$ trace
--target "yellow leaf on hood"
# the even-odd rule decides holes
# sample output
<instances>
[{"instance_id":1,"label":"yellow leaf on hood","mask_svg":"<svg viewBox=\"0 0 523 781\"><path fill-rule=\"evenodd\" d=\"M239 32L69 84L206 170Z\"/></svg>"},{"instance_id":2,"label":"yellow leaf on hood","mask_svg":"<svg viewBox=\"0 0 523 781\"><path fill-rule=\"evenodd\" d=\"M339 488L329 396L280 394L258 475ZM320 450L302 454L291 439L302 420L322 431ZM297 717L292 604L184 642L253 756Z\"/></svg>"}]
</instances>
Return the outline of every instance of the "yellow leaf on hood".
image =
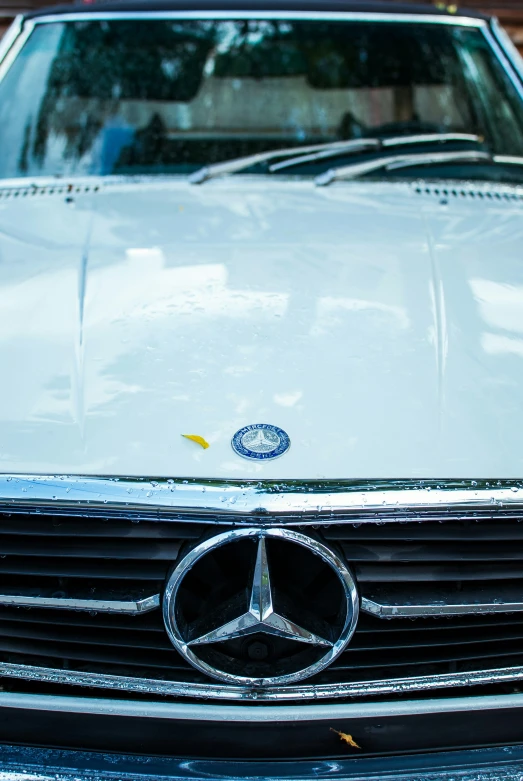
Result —
<instances>
[{"instance_id":1,"label":"yellow leaf on hood","mask_svg":"<svg viewBox=\"0 0 523 781\"><path fill-rule=\"evenodd\" d=\"M339 735L341 740L347 743L350 747L361 749L361 748L353 738L350 734L344 733L334 729L330 728L331 731Z\"/></svg>"},{"instance_id":2,"label":"yellow leaf on hood","mask_svg":"<svg viewBox=\"0 0 523 781\"><path fill-rule=\"evenodd\" d=\"M200 445L201 445L202 448L206 449L209 447L209 443L202 437L197 435L182 435L183 437L195 442Z\"/></svg>"}]
</instances>

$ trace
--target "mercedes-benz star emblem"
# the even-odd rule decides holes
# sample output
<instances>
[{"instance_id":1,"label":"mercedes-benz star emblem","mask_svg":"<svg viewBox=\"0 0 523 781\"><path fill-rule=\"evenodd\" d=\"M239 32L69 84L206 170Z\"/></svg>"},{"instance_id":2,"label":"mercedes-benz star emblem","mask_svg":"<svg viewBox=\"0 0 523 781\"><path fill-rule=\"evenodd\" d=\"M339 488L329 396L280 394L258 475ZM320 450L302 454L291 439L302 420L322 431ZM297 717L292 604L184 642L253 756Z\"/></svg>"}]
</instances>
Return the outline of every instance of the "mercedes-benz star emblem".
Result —
<instances>
[{"instance_id":1,"label":"mercedes-benz star emblem","mask_svg":"<svg viewBox=\"0 0 523 781\"><path fill-rule=\"evenodd\" d=\"M262 460L277 458L285 453L290 447L290 439L286 432L276 426L265 424L251 424L241 429L233 435L231 444L237 454L246 458Z\"/></svg>"},{"instance_id":2,"label":"mercedes-benz star emblem","mask_svg":"<svg viewBox=\"0 0 523 781\"><path fill-rule=\"evenodd\" d=\"M272 529L242 528L222 533L201 543L186 555L173 571L166 586L163 607L165 625L172 643L195 668L221 681L245 685L266 687L299 681L323 670L343 651L355 631L358 614L358 594L353 576L337 554L315 539L290 529Z\"/></svg>"}]
</instances>

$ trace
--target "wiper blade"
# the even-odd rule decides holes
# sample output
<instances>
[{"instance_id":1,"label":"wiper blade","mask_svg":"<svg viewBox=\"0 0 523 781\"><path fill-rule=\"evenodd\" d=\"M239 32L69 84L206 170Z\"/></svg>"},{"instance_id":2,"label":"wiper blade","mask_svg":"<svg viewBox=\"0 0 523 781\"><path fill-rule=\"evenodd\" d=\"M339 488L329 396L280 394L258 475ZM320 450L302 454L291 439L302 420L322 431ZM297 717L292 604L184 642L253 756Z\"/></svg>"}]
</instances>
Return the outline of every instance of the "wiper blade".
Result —
<instances>
[{"instance_id":1,"label":"wiper blade","mask_svg":"<svg viewBox=\"0 0 523 781\"><path fill-rule=\"evenodd\" d=\"M258 164L283 157L307 154L322 151L361 151L380 148L381 143L379 139L359 139L326 143L303 147L295 147L278 149L233 159L203 167L189 176L189 181L193 184L200 184L210 179L218 176L236 173Z\"/></svg>"},{"instance_id":2,"label":"wiper blade","mask_svg":"<svg viewBox=\"0 0 523 781\"><path fill-rule=\"evenodd\" d=\"M282 168L314 160L331 157L340 154L349 154L369 150L378 150L384 148L412 144L459 141L465 141L477 143L483 143L484 139L480 136L471 134L451 133L421 134L407 136L400 136L383 139L379 138L365 138L325 143L302 147L283 148L233 159L207 166L201 168L189 176L189 181L193 184L201 184L208 180L221 175L227 175L236 173L258 164L287 157L292 159L271 166L269 170L273 172Z\"/></svg>"},{"instance_id":3,"label":"wiper blade","mask_svg":"<svg viewBox=\"0 0 523 781\"><path fill-rule=\"evenodd\" d=\"M523 157L516 156L502 155L496 155L492 158L495 163L511 165L518 165L523 166Z\"/></svg>"},{"instance_id":4,"label":"wiper blade","mask_svg":"<svg viewBox=\"0 0 523 781\"><path fill-rule=\"evenodd\" d=\"M480 144L484 142L484 138L478 135L461 133L436 133L434 134L421 134L406 136L398 136L382 139L371 139L377 142L376 149L383 149L405 145L412 145L430 143L465 142L471 142ZM324 149L309 154L301 155L298 157L294 156L290 159L270 166L269 170L273 172L305 163L324 159L338 155L344 154L347 150L342 147L338 148Z\"/></svg>"},{"instance_id":5,"label":"wiper blade","mask_svg":"<svg viewBox=\"0 0 523 781\"><path fill-rule=\"evenodd\" d=\"M315 185L320 186L326 186L336 181L352 179L382 169L390 170L408 167L425 166L453 162L503 162L490 154L479 150L465 150L453 152L438 152L388 156L329 170L315 179Z\"/></svg>"}]
</instances>

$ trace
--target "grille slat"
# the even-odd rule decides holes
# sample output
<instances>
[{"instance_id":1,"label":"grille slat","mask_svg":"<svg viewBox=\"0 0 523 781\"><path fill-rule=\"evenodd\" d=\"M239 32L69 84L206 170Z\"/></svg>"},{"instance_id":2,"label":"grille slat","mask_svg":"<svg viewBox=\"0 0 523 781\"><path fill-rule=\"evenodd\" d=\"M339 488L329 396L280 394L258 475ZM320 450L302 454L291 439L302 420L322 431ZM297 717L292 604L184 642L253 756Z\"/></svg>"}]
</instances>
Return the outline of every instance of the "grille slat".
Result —
<instances>
[{"instance_id":1,"label":"grille slat","mask_svg":"<svg viewBox=\"0 0 523 781\"><path fill-rule=\"evenodd\" d=\"M364 545L360 543L342 543L342 548L347 558L354 562L394 562L410 563L429 562L439 565L450 562L454 565L462 562L466 564L477 562L484 562L521 561L523 557L523 545L512 540L510 546L503 542L493 542L477 543L473 541L466 543L460 543L453 541L452 545L446 545L436 542L429 544L411 544L403 542L391 541L385 545L378 543Z\"/></svg>"},{"instance_id":2,"label":"grille slat","mask_svg":"<svg viewBox=\"0 0 523 781\"><path fill-rule=\"evenodd\" d=\"M453 627L448 629L443 635L443 630L429 632L420 630L418 635L398 636L394 631L383 637L384 633L377 632L372 635L356 635L349 649L345 653L361 651L375 652L377 648L380 654L386 651L397 652L415 647L416 649L459 646L460 647L484 645L485 649L490 643L496 645L498 654L502 643L521 639L522 634L521 627L514 627L512 632L506 631L496 633L496 637L479 637L480 631L466 633Z\"/></svg>"},{"instance_id":3,"label":"grille slat","mask_svg":"<svg viewBox=\"0 0 523 781\"><path fill-rule=\"evenodd\" d=\"M486 647L490 644L494 646L493 653L503 653L501 643L516 640L520 641L522 632L516 629L512 634L503 633L495 638L483 639L474 638L466 639L437 638L432 635L417 641L414 637L410 643L406 639L395 641L395 637L386 638L385 642L380 642L377 632L373 642L367 638L364 642L359 642L357 637L345 654L351 655L363 652L373 653L396 652L400 653L406 650L414 648L418 651L425 649L474 646L482 646L485 650L485 655L489 655ZM93 637L89 629L85 628L83 632L57 632L51 627L43 628L39 631L30 627L10 626L5 622L1 622L0 629L2 636L0 640L0 651L3 647L3 643L6 638L22 638L46 641L92 645L99 645L101 637ZM103 645L116 647L173 651L166 637L161 632L141 632L119 629L112 632L108 631L103 633Z\"/></svg>"},{"instance_id":4,"label":"grille slat","mask_svg":"<svg viewBox=\"0 0 523 781\"><path fill-rule=\"evenodd\" d=\"M402 648L400 654L391 655L386 664L393 666L408 666L420 664L450 662L481 659L494 659L512 656L523 656L523 652L520 641L515 641L511 644L507 642L503 647L495 646L497 642L493 641L486 646L482 644L478 649L474 645L468 646L459 646L462 650L458 652L454 649L450 652L445 652L445 646L432 647L421 646ZM353 669L377 667L383 666L384 662L381 649L372 651L349 650L344 653L339 664L334 663L332 669Z\"/></svg>"},{"instance_id":5,"label":"grille slat","mask_svg":"<svg viewBox=\"0 0 523 781\"><path fill-rule=\"evenodd\" d=\"M445 541L465 542L491 540L497 542L514 540L523 542L523 522L516 521L511 523L500 521L488 522L464 521L458 525L452 521L433 523L425 521L413 522L407 522L400 520L394 523L383 523L340 526L332 526L323 530L323 535L326 540L341 541L350 540L360 544L364 542L371 543L375 540L378 544L387 541L400 541L406 543L414 541L441 543Z\"/></svg>"},{"instance_id":6,"label":"grille slat","mask_svg":"<svg viewBox=\"0 0 523 781\"><path fill-rule=\"evenodd\" d=\"M172 562L168 561L151 561L137 560L129 562L101 557L90 562L74 557L69 560L65 557L61 558L45 557L6 556L5 560L0 557L0 574L32 576L36 575L60 577L118 580L124 579L131 582L147 580L163 581Z\"/></svg>"},{"instance_id":7,"label":"grille slat","mask_svg":"<svg viewBox=\"0 0 523 781\"><path fill-rule=\"evenodd\" d=\"M109 521L95 518L70 518L66 516L27 516L21 515L2 516L2 522L0 526L0 540L5 535L46 537L51 536L74 539L80 537L92 538L96 540L106 537L121 541L125 539L166 540L185 540L198 539L202 531L201 526L195 523L159 523L147 521L132 522L113 519Z\"/></svg>"},{"instance_id":8,"label":"grille slat","mask_svg":"<svg viewBox=\"0 0 523 781\"><path fill-rule=\"evenodd\" d=\"M182 552L211 529L196 522L141 521L65 516L0 515L0 593L16 593L17 587L64 594L95 594L113 591L123 595L140 590L161 595L167 576ZM523 525L520 518L498 520L487 518L480 520L415 520L357 525L335 525L308 531L340 551L355 574L362 596L403 594L415 601L415 595L448 594L473 599L476 592L523 594ZM117 615L0 606L0 661L15 664L32 664L58 669L204 683L211 680L194 670L169 643L160 609L144 615ZM322 683L365 681L394 676L399 677L489 669L523 663L523 614L479 615L388 620L362 612L355 635L346 650L318 679ZM212 576L202 589L212 588Z\"/></svg>"},{"instance_id":9,"label":"grille slat","mask_svg":"<svg viewBox=\"0 0 523 781\"><path fill-rule=\"evenodd\" d=\"M472 580L476 581L511 580L523 579L523 569L520 565L503 562L478 564L474 562L461 562L458 567L453 563L442 565L429 561L425 566L401 562L395 563L386 562L382 564L355 564L353 568L360 583L398 583L410 582L414 583L427 582L459 582Z\"/></svg>"},{"instance_id":10,"label":"grille slat","mask_svg":"<svg viewBox=\"0 0 523 781\"><path fill-rule=\"evenodd\" d=\"M358 659L357 666L362 667L383 666L383 652L389 652L389 664L404 665L417 664L429 660L433 662L452 661L480 658L484 659L500 657L510 654L518 654L523 656L521 645L521 635L515 637L505 638L480 642L456 642L431 644L427 642L414 646L405 645L374 648L355 648L344 652L342 666L349 661L354 665L354 659ZM365 653L365 659L361 654ZM505 643L501 647L500 643Z\"/></svg>"},{"instance_id":11,"label":"grille slat","mask_svg":"<svg viewBox=\"0 0 523 781\"><path fill-rule=\"evenodd\" d=\"M131 649L124 647L108 647L66 643L55 643L51 641L40 642L35 644L28 640L13 638L6 638L0 645L0 653L9 655L8 661L12 661L11 653L22 654L26 657L42 657L52 660L51 667L64 661L77 661L111 665L162 669L170 675L173 670L187 669L187 664L180 662L180 658L174 649L163 651L156 650L153 652L144 650L140 653L137 649Z\"/></svg>"},{"instance_id":12,"label":"grille slat","mask_svg":"<svg viewBox=\"0 0 523 781\"><path fill-rule=\"evenodd\" d=\"M77 539L73 537L60 539L41 536L32 538L32 544L28 544L27 538L8 537L4 536L0 540L0 556L48 557L89 558L119 560L135 559L140 560L165 560L171 562L177 558L180 547L180 541L163 541L122 538L123 539L105 538L102 546L96 539L89 542L82 538Z\"/></svg>"},{"instance_id":13,"label":"grille slat","mask_svg":"<svg viewBox=\"0 0 523 781\"><path fill-rule=\"evenodd\" d=\"M103 631L107 628L112 629L117 626L119 632L135 632L137 628L136 616L117 615L96 613L96 615L71 611L53 611L51 618L49 610L10 608L0 608L0 636L4 622L19 622L35 626L43 625L41 636L45 636L46 627L50 624L58 626L64 625L70 629L87 627L91 630ZM164 633L163 623L158 620L158 611L154 614L139 615L139 627L140 631Z\"/></svg>"},{"instance_id":14,"label":"grille slat","mask_svg":"<svg viewBox=\"0 0 523 781\"><path fill-rule=\"evenodd\" d=\"M144 622L145 617L107 616L103 624L98 616L86 616L82 623L75 614L55 613L46 617L34 617L24 608L11 610L8 614L0 616L0 646L2 637L9 636L29 637L79 642L113 644L131 647L135 645L154 648L171 648L164 631L160 611L149 615L149 622ZM496 628L495 634L484 634L488 625L460 623L453 621L426 619L416 619L414 626L402 628L403 621L385 621L375 618L371 627L360 626L346 653L363 650L374 651L399 650L414 647L418 648L442 645L464 645L495 642L499 644L506 640L520 638L523 634L522 621L491 624ZM97 634L93 635L92 628L97 629Z\"/></svg>"},{"instance_id":15,"label":"grille slat","mask_svg":"<svg viewBox=\"0 0 523 781\"><path fill-rule=\"evenodd\" d=\"M5 640L15 638L40 640L47 642L100 646L100 637L94 636L89 627L77 628L72 633L69 627L57 627L53 625L43 626L39 629L30 624L26 625L19 623L12 625L6 622L1 623L0 651ZM103 646L117 647L141 650L146 649L167 651L171 653L173 649L165 633L145 632L138 630L123 632L119 630L107 630L103 634Z\"/></svg>"}]
</instances>

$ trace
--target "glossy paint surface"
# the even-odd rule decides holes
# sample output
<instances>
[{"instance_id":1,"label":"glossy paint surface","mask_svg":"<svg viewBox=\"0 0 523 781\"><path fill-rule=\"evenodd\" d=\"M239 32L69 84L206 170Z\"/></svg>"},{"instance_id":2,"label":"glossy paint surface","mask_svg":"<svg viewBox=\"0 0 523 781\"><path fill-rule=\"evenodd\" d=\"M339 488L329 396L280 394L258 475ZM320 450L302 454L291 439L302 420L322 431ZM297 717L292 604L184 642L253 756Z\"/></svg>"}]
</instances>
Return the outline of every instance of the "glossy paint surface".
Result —
<instances>
[{"instance_id":1,"label":"glossy paint surface","mask_svg":"<svg viewBox=\"0 0 523 781\"><path fill-rule=\"evenodd\" d=\"M240 176L191 187L186 181L107 183L97 192L72 192L72 203L56 192L0 197L0 472L279 479L456 478L522 477L521 432L523 421L523 201L498 198L507 188L465 186L465 197L418 193L410 184L346 183L316 189L311 182ZM235 431L250 423L269 423L283 428L291 438L291 449L277 461L251 462L236 455L229 444ZM205 450L181 434L202 435L211 445Z\"/></svg>"}]
</instances>

